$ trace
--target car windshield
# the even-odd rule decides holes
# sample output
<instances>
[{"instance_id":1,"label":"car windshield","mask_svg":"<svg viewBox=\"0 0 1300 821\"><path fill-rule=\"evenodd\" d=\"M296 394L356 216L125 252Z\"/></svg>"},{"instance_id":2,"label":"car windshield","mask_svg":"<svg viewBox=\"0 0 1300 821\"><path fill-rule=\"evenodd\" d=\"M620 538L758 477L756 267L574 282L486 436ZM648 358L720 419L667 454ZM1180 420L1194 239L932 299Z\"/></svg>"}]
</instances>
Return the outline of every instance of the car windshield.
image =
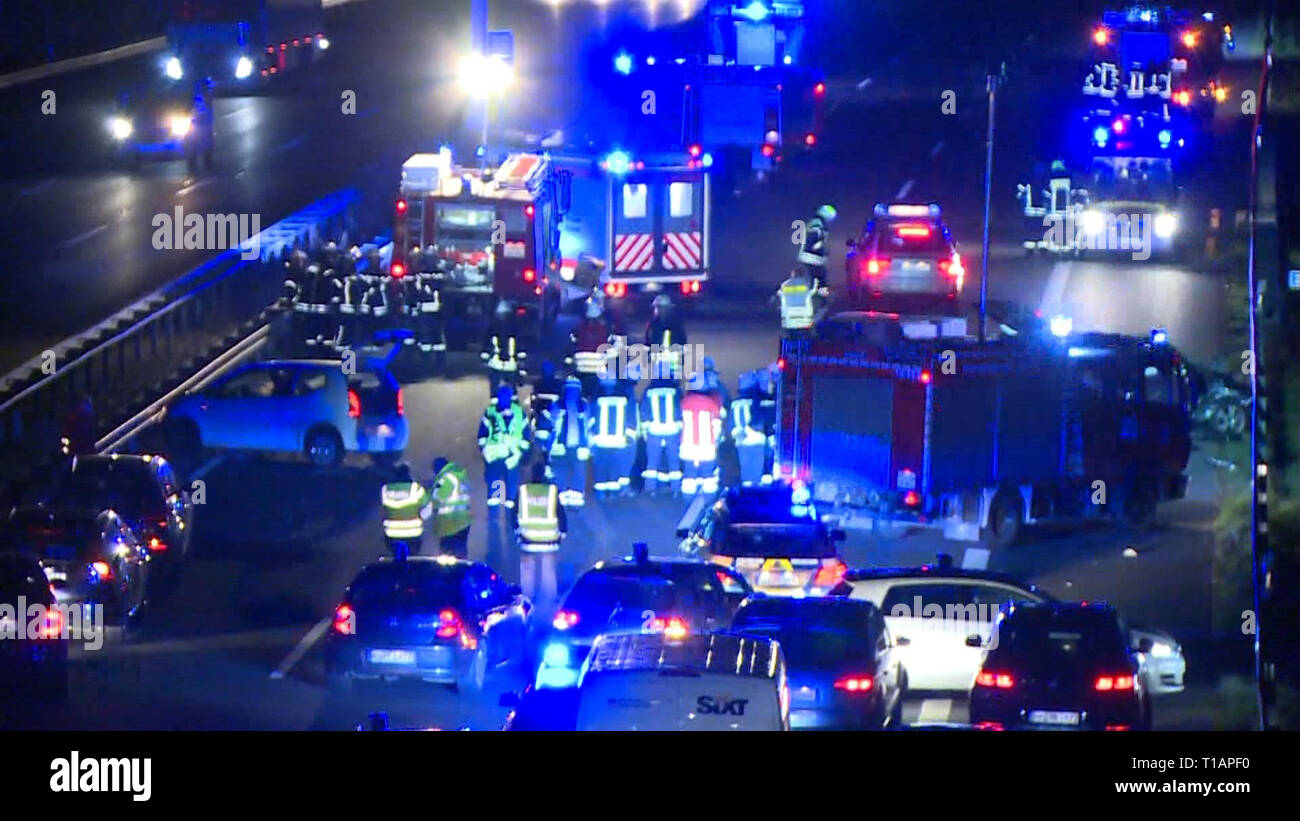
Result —
<instances>
[{"instance_id":1,"label":"car windshield","mask_svg":"<svg viewBox=\"0 0 1300 821\"><path fill-rule=\"evenodd\" d=\"M1090 202L1095 203L1106 201L1164 201L1173 195L1173 176L1168 160L1148 159L1099 158L1094 165L1091 174L1085 182Z\"/></svg>"},{"instance_id":2,"label":"car windshield","mask_svg":"<svg viewBox=\"0 0 1300 821\"><path fill-rule=\"evenodd\" d=\"M132 464L103 461L80 462L74 471L66 475L51 497L51 504L61 506L112 509L124 517L132 518L163 513L164 504L159 487L144 463Z\"/></svg>"},{"instance_id":3,"label":"car windshield","mask_svg":"<svg viewBox=\"0 0 1300 821\"><path fill-rule=\"evenodd\" d=\"M815 523L787 524L769 524L731 523L710 550L716 554L731 556L797 558L826 558L836 554L824 528Z\"/></svg>"},{"instance_id":4,"label":"car windshield","mask_svg":"<svg viewBox=\"0 0 1300 821\"><path fill-rule=\"evenodd\" d=\"M651 609L657 612L671 610L678 601L677 588L672 581L665 578L595 572L584 575L574 587L565 602L565 608L586 615L611 613L617 608L626 611Z\"/></svg>"},{"instance_id":5,"label":"car windshield","mask_svg":"<svg viewBox=\"0 0 1300 821\"><path fill-rule=\"evenodd\" d=\"M348 601L358 609L373 607L400 609L413 609L459 607L463 602L462 589L465 573L463 566L411 561L407 562L388 562L369 566L361 572L350 587Z\"/></svg>"},{"instance_id":6,"label":"car windshield","mask_svg":"<svg viewBox=\"0 0 1300 821\"><path fill-rule=\"evenodd\" d=\"M870 658L873 645L869 637L866 606L858 607L839 602L825 603L780 598L751 600L737 614L732 626L734 632L774 639L782 645L788 665L797 668L827 669Z\"/></svg>"}]
</instances>

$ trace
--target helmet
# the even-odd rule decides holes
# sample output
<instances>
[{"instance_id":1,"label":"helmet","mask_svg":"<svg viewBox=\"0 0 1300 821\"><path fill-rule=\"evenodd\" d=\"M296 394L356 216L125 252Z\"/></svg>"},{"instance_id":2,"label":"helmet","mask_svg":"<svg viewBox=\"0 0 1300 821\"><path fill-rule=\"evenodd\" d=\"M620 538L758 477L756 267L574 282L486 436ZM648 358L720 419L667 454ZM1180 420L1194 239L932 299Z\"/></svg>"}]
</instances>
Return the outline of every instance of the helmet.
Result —
<instances>
[{"instance_id":1,"label":"helmet","mask_svg":"<svg viewBox=\"0 0 1300 821\"><path fill-rule=\"evenodd\" d=\"M449 463L447 457L439 456L433 460L432 466L435 476L442 471L443 468Z\"/></svg>"},{"instance_id":2,"label":"helmet","mask_svg":"<svg viewBox=\"0 0 1300 821\"><path fill-rule=\"evenodd\" d=\"M820 218L827 223L831 223L836 219L837 213L836 209L832 206L828 204L824 204L816 210L816 216Z\"/></svg>"},{"instance_id":3,"label":"helmet","mask_svg":"<svg viewBox=\"0 0 1300 821\"><path fill-rule=\"evenodd\" d=\"M742 393L752 390L757 386L758 380L756 371L747 371L739 373L738 380L738 390Z\"/></svg>"},{"instance_id":4,"label":"helmet","mask_svg":"<svg viewBox=\"0 0 1300 821\"><path fill-rule=\"evenodd\" d=\"M590 319L597 319L601 317L602 313L602 307L593 300L589 298L586 303L585 316Z\"/></svg>"}]
</instances>

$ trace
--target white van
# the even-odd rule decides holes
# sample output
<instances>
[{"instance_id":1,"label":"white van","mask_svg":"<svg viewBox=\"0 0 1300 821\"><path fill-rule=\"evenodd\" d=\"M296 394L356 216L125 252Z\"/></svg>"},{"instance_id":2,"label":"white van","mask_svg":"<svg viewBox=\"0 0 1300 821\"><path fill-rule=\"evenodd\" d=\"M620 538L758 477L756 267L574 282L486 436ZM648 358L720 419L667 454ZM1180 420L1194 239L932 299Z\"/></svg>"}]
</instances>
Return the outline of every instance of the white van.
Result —
<instances>
[{"instance_id":1,"label":"white van","mask_svg":"<svg viewBox=\"0 0 1300 821\"><path fill-rule=\"evenodd\" d=\"M784 660L780 645L773 640L720 633L698 634L674 641L660 634L609 634L599 637L583 667L579 684L577 730L721 731L730 730L771 731L789 730L789 697Z\"/></svg>"}]
</instances>

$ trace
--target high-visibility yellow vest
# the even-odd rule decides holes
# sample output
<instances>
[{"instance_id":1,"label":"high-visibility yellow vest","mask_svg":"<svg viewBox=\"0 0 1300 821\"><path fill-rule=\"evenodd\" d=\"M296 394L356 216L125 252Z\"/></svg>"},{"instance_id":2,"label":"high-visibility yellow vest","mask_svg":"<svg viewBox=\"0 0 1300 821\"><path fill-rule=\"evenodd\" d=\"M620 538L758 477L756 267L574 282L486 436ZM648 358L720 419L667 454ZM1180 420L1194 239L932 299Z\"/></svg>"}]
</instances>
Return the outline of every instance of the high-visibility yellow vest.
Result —
<instances>
[{"instance_id":1,"label":"high-visibility yellow vest","mask_svg":"<svg viewBox=\"0 0 1300 821\"><path fill-rule=\"evenodd\" d=\"M560 537L558 506L558 489L554 484L528 483L520 487L517 511L518 533L522 550L526 552L550 552L558 549Z\"/></svg>"},{"instance_id":2,"label":"high-visibility yellow vest","mask_svg":"<svg viewBox=\"0 0 1300 821\"><path fill-rule=\"evenodd\" d=\"M517 360L516 339L513 335L508 337L505 346L501 344L498 335L493 335L490 339L491 354L488 359L488 367L494 370L506 372L515 372L518 368Z\"/></svg>"},{"instance_id":3,"label":"high-visibility yellow vest","mask_svg":"<svg viewBox=\"0 0 1300 821\"><path fill-rule=\"evenodd\" d=\"M388 483L383 486L381 497L385 515L383 521L383 528L386 538L401 540L420 538L424 531L424 521L432 516L433 504L429 491L417 481Z\"/></svg>"}]
</instances>

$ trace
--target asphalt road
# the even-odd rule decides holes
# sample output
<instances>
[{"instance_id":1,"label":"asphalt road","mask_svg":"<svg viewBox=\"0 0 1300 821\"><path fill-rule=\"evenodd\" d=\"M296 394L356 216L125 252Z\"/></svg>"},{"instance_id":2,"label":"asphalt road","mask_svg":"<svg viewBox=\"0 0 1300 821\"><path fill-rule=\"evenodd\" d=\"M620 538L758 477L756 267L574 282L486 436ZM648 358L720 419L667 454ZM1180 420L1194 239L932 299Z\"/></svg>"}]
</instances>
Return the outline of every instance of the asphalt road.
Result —
<instances>
[{"instance_id":1,"label":"asphalt road","mask_svg":"<svg viewBox=\"0 0 1300 821\"><path fill-rule=\"evenodd\" d=\"M495 670L481 699L466 699L434 685L378 686L341 698L325 689L319 639L344 587L361 565L383 554L377 498L382 474L362 462L320 471L292 460L212 453L190 473L206 483L206 503L197 510L194 554L173 590L159 592L141 629L99 651L75 654L73 698L65 709L21 715L0 703L0 724L47 727L210 729L348 729L372 710L387 710L395 726L495 727L503 717L495 696L522 683L519 669ZM27 167L10 162L0 180L0 202L8 202L4 238L15 294L0 310L33 319L22 336L0 339L5 354L25 359L44 338L63 336L175 276L198 260L149 248L148 217L179 203L196 210L262 212L264 222L345 182L361 180L382 206L405 154L433 144L460 120L437 70L433 12L410 5L400 23L368 21L351 48L343 36L325 79L285 94L219 100L218 166L212 174L189 180L181 168L160 166L135 175L62 153L78 127L61 124ZM856 77L835 79L827 128L813 152L790 151L773 179L718 193L715 202L715 283L690 321L691 333L727 378L773 360L777 342L775 310L765 302L789 269L791 220L808 218L821 201L838 206L833 271L840 271L843 237L863 223L877 200L934 198L942 203L968 263L967 297L978 293L984 127L980 89L958 89L958 113L942 115L938 98L882 80L859 90ZM1100 529L1035 531L1024 544L993 555L989 567L1023 575L1063 597L1106 598L1136 621L1167 629L1188 647L1190 691L1156 704L1156 727L1209 727L1216 669L1194 653L1210 643L1210 582L1215 480L1200 453L1193 455L1191 496L1163 508L1161 526L1140 535ZM1015 214L1014 183L1028 172L1039 111L1032 93L1006 108L1007 144L995 166L994 234L989 264L989 297L1073 315L1076 328L1141 333L1160 324L1192 359L1213 358L1223 340L1225 311L1221 278L1181 265L1025 260L1008 226ZM519 557L501 522L486 513L474 433L489 391L473 354L454 355L450 376L430 379L403 367L411 443L406 457L419 474L440 454L468 466L478 491L469 552L513 580ZM683 502L639 497L595 502L575 516L559 560L562 589L583 568L647 540L653 553L671 552ZM843 550L851 564L915 563L944 550L960 558L966 546L925 533L854 533ZM548 100L544 88L520 95L504 126L527 131L581 107L581 95L568 91ZM909 703L909 719L962 720L961 700L930 698ZM338 81L358 87L358 116L337 115ZM119 80L106 76L69 78L89 101ZM51 287L62 296L64 311L24 311L22 300L48 300ZM538 8L525 3L511 23L519 34ZM552 71L564 72L558 49L538 49ZM549 20L554 43L569 37L563 21ZM534 20L531 36L547 31Z\"/></svg>"}]
</instances>

